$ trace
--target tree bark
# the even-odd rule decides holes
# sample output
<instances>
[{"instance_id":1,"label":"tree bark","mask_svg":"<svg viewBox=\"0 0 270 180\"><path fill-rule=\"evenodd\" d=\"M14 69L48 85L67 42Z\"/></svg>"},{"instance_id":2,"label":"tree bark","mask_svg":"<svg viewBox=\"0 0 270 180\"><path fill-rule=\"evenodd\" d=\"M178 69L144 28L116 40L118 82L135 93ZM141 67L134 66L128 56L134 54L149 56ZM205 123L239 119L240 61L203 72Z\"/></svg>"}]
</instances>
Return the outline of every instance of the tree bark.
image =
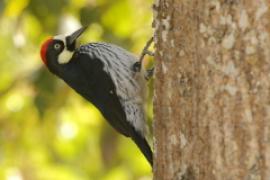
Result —
<instances>
[{"instance_id":1,"label":"tree bark","mask_svg":"<svg viewBox=\"0 0 270 180\"><path fill-rule=\"evenodd\" d=\"M270 0L156 0L154 7L154 19L156 54L156 66L154 92L154 134L155 140L154 147L155 151L154 160L154 180L203 180L226 179L230 180L243 179L247 180L270 179L270 33Z\"/></svg>"}]
</instances>

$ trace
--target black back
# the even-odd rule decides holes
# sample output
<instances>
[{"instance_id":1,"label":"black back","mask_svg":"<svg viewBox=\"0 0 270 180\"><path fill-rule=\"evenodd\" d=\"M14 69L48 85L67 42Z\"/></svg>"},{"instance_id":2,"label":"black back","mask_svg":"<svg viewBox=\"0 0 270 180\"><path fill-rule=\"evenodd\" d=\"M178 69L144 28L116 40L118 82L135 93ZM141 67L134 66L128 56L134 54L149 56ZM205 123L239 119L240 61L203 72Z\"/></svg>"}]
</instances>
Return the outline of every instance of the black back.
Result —
<instances>
[{"instance_id":1,"label":"black back","mask_svg":"<svg viewBox=\"0 0 270 180\"><path fill-rule=\"evenodd\" d=\"M91 58L86 54L80 54L79 52L75 52L72 58L69 63L58 66L56 70L50 70L62 79L71 87L82 96L89 101L98 108L104 117L109 123L112 126L119 132L127 137L131 137L143 153L151 165L153 164L152 157L152 151L144 137L136 131L132 125L126 120L126 116L122 106L121 105L115 89L114 83L107 73L103 70L103 66L102 61L96 58Z\"/></svg>"}]
</instances>

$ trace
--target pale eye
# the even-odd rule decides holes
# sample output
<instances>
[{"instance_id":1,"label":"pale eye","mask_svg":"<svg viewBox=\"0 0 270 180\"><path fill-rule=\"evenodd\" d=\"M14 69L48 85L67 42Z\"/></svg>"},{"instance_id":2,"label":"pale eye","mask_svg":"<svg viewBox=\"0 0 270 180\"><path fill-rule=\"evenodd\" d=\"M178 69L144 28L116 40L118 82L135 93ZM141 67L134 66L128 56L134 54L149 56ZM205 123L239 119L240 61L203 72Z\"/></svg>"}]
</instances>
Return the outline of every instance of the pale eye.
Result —
<instances>
[{"instance_id":1,"label":"pale eye","mask_svg":"<svg viewBox=\"0 0 270 180\"><path fill-rule=\"evenodd\" d=\"M57 44L54 45L54 49L57 50L59 50L61 47L61 45L57 43Z\"/></svg>"}]
</instances>

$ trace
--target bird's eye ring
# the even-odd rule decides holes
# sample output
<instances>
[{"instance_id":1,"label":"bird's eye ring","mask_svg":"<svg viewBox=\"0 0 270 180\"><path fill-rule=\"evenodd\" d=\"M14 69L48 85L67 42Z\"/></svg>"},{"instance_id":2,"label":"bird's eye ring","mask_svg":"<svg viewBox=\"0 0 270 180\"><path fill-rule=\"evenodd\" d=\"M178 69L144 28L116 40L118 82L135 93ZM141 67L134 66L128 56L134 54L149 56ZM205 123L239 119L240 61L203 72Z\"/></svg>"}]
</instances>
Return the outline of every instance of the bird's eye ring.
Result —
<instances>
[{"instance_id":1,"label":"bird's eye ring","mask_svg":"<svg viewBox=\"0 0 270 180\"><path fill-rule=\"evenodd\" d=\"M57 43L57 44L54 45L54 49L57 50L59 50L61 47L61 45Z\"/></svg>"}]
</instances>

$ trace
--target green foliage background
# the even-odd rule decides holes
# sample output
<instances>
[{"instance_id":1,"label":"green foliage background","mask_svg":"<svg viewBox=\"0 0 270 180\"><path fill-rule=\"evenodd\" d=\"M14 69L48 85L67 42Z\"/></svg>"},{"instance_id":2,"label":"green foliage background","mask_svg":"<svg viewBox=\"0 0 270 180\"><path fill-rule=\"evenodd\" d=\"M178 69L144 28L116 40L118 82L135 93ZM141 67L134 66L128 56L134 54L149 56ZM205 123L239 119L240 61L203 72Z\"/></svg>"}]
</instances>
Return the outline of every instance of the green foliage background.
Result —
<instances>
[{"instance_id":1,"label":"green foliage background","mask_svg":"<svg viewBox=\"0 0 270 180\"><path fill-rule=\"evenodd\" d=\"M116 133L104 120L96 108L84 100L59 79L49 73L40 60L39 53L40 44L47 36L71 32L82 25L89 25L89 29L81 38L81 42L104 41L117 44L135 53L139 54L146 42L151 36L151 0L0 0L0 179L13 180L86 180L90 179L97 180L138 180L144 180L151 179L151 169L146 161L132 141Z\"/></svg>"}]
</instances>

